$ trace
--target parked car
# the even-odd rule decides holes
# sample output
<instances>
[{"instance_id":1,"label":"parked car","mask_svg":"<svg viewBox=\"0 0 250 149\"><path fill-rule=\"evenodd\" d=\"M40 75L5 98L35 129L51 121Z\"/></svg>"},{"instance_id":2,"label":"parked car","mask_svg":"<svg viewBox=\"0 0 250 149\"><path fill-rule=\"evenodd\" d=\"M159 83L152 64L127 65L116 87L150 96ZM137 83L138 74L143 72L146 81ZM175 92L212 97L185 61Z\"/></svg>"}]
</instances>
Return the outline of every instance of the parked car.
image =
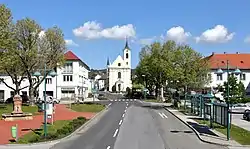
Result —
<instances>
[{"instance_id":1,"label":"parked car","mask_svg":"<svg viewBox=\"0 0 250 149\"><path fill-rule=\"evenodd\" d=\"M245 110L243 116L244 121L245 120L250 121L250 110Z\"/></svg>"},{"instance_id":2,"label":"parked car","mask_svg":"<svg viewBox=\"0 0 250 149\"><path fill-rule=\"evenodd\" d=\"M20 95L22 98L22 103L29 103L29 99L27 95ZM10 104L8 103L13 103L13 97L8 98L5 102L5 103Z\"/></svg>"},{"instance_id":3,"label":"parked car","mask_svg":"<svg viewBox=\"0 0 250 149\"><path fill-rule=\"evenodd\" d=\"M250 107L248 105L239 103L240 104L236 104L232 105L232 111L243 112L246 110L250 110Z\"/></svg>"},{"instance_id":4,"label":"parked car","mask_svg":"<svg viewBox=\"0 0 250 149\"><path fill-rule=\"evenodd\" d=\"M50 103L59 104L60 102L61 101L51 96L47 96L46 99L46 101ZM38 98L38 101L36 102L40 103L44 103L44 97Z\"/></svg>"}]
</instances>

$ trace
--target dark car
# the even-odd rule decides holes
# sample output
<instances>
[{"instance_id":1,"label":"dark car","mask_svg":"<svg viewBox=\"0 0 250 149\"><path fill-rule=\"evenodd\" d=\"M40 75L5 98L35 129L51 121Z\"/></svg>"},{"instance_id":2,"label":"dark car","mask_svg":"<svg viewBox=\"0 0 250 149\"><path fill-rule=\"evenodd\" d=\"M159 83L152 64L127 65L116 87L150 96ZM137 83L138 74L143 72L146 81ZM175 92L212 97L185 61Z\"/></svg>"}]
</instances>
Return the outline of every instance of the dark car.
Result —
<instances>
[{"instance_id":1,"label":"dark car","mask_svg":"<svg viewBox=\"0 0 250 149\"><path fill-rule=\"evenodd\" d=\"M243 116L244 121L245 120L250 121L250 110L245 110Z\"/></svg>"},{"instance_id":2,"label":"dark car","mask_svg":"<svg viewBox=\"0 0 250 149\"><path fill-rule=\"evenodd\" d=\"M20 95L22 98L22 103L29 103L29 99L27 95ZM11 97L9 98L4 102L7 103L13 103L13 97Z\"/></svg>"}]
</instances>

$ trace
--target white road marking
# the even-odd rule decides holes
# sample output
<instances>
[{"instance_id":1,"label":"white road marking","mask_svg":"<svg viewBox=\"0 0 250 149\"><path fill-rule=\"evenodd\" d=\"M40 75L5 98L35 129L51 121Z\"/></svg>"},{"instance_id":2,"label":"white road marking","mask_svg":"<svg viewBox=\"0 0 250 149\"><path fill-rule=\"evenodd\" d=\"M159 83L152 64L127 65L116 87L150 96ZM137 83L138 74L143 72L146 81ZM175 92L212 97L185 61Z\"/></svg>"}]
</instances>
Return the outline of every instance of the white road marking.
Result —
<instances>
[{"instance_id":1,"label":"white road marking","mask_svg":"<svg viewBox=\"0 0 250 149\"><path fill-rule=\"evenodd\" d=\"M163 113L157 113L163 118L169 118Z\"/></svg>"},{"instance_id":2,"label":"white road marking","mask_svg":"<svg viewBox=\"0 0 250 149\"><path fill-rule=\"evenodd\" d=\"M130 101L133 101L131 98Z\"/></svg>"},{"instance_id":3,"label":"white road marking","mask_svg":"<svg viewBox=\"0 0 250 149\"><path fill-rule=\"evenodd\" d=\"M108 106L108 107L111 106L112 103L111 102Z\"/></svg>"},{"instance_id":4,"label":"white road marking","mask_svg":"<svg viewBox=\"0 0 250 149\"><path fill-rule=\"evenodd\" d=\"M119 125L121 125L123 120L120 120Z\"/></svg>"},{"instance_id":5,"label":"white road marking","mask_svg":"<svg viewBox=\"0 0 250 149\"><path fill-rule=\"evenodd\" d=\"M117 101L116 99L115 101Z\"/></svg>"},{"instance_id":6,"label":"white road marking","mask_svg":"<svg viewBox=\"0 0 250 149\"><path fill-rule=\"evenodd\" d=\"M128 107L128 102L127 105Z\"/></svg>"},{"instance_id":7,"label":"white road marking","mask_svg":"<svg viewBox=\"0 0 250 149\"><path fill-rule=\"evenodd\" d=\"M134 99L135 102L137 99Z\"/></svg>"},{"instance_id":8,"label":"white road marking","mask_svg":"<svg viewBox=\"0 0 250 149\"><path fill-rule=\"evenodd\" d=\"M163 112L162 115L166 118L168 118Z\"/></svg>"},{"instance_id":9,"label":"white road marking","mask_svg":"<svg viewBox=\"0 0 250 149\"><path fill-rule=\"evenodd\" d=\"M124 101L125 101L125 99L121 100Z\"/></svg>"},{"instance_id":10,"label":"white road marking","mask_svg":"<svg viewBox=\"0 0 250 149\"><path fill-rule=\"evenodd\" d=\"M124 111L126 114L126 109Z\"/></svg>"},{"instance_id":11,"label":"white road marking","mask_svg":"<svg viewBox=\"0 0 250 149\"><path fill-rule=\"evenodd\" d=\"M107 149L110 149L112 147L108 146Z\"/></svg>"},{"instance_id":12,"label":"white road marking","mask_svg":"<svg viewBox=\"0 0 250 149\"><path fill-rule=\"evenodd\" d=\"M157 113L163 118L164 118L162 114L161 113Z\"/></svg>"},{"instance_id":13,"label":"white road marking","mask_svg":"<svg viewBox=\"0 0 250 149\"><path fill-rule=\"evenodd\" d=\"M113 136L113 137L117 137L116 136L118 132L118 129L117 128Z\"/></svg>"},{"instance_id":14,"label":"white road marking","mask_svg":"<svg viewBox=\"0 0 250 149\"><path fill-rule=\"evenodd\" d=\"M121 116L124 117L126 115L124 114Z\"/></svg>"}]
</instances>

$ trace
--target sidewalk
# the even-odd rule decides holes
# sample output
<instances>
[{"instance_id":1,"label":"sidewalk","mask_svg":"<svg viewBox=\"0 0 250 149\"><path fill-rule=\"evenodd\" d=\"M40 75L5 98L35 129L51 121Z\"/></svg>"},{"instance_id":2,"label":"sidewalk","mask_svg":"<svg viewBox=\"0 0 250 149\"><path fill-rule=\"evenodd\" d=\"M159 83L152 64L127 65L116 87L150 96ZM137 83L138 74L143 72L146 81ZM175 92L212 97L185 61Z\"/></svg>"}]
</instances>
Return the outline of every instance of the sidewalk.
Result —
<instances>
[{"instance_id":1,"label":"sidewalk","mask_svg":"<svg viewBox=\"0 0 250 149\"><path fill-rule=\"evenodd\" d=\"M215 130L209 128L209 127L201 125L191 118L199 118L194 116L189 116L185 115L177 110L170 108L164 108L167 110L183 122L188 126L194 131L201 141L208 143L224 145L226 146L237 147L237 149L240 147L239 149L243 146L237 142L233 140L227 141L227 139L225 135ZM250 149L250 147L245 148L245 149L249 148ZM233 147L232 149L234 149Z\"/></svg>"},{"instance_id":2,"label":"sidewalk","mask_svg":"<svg viewBox=\"0 0 250 149\"><path fill-rule=\"evenodd\" d=\"M33 129L37 129L41 127L43 122L43 114L39 115L35 115L33 116L33 120L24 120L10 121L6 121L0 120L0 133L1 131L0 140L0 144L8 144L10 139L12 139L11 134L11 127L17 124L19 129L18 130L18 135L19 137L24 135L30 132L32 128ZM56 107L54 117L54 121L59 120L70 120L76 118L80 116L86 117L88 119L92 118L95 114L96 113L82 112L76 112L69 110L71 109L66 108L66 105L56 105Z\"/></svg>"}]
</instances>

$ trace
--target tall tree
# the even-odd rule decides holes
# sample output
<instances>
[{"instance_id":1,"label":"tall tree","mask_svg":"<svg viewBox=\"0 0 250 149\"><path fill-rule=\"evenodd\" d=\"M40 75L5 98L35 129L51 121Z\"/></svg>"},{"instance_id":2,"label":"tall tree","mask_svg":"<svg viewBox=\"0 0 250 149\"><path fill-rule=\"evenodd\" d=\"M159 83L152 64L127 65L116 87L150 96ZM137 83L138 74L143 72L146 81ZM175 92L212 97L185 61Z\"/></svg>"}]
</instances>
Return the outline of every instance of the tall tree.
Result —
<instances>
[{"instance_id":1,"label":"tall tree","mask_svg":"<svg viewBox=\"0 0 250 149\"><path fill-rule=\"evenodd\" d=\"M42 31L41 26L31 19L26 18L21 20L17 21L16 26L16 37L18 41L19 47L19 53L18 55L25 70L29 81L29 94L31 99L34 100L34 95L37 89L42 82L47 76L51 70L57 67L62 65L64 61L64 55L66 48L63 34L61 30L57 27L50 28L45 31ZM43 74L45 74L45 78L44 76L37 77L36 82L32 81L33 75L35 71L39 71ZM45 64L49 71L43 72Z\"/></svg>"},{"instance_id":2,"label":"tall tree","mask_svg":"<svg viewBox=\"0 0 250 149\"><path fill-rule=\"evenodd\" d=\"M26 74L22 67L22 65L20 65L20 61L18 57L15 53L18 53L17 48L17 43L15 37L15 31L14 24L13 24L11 11L4 5L0 5L0 65L0 73L6 74L11 78L12 82L15 86L14 88L12 85L8 84L4 78L0 78L0 81L4 83L7 87L13 90L15 94L19 94L20 90L21 90L28 87L29 86L20 87L22 82L26 77Z\"/></svg>"}]
</instances>

